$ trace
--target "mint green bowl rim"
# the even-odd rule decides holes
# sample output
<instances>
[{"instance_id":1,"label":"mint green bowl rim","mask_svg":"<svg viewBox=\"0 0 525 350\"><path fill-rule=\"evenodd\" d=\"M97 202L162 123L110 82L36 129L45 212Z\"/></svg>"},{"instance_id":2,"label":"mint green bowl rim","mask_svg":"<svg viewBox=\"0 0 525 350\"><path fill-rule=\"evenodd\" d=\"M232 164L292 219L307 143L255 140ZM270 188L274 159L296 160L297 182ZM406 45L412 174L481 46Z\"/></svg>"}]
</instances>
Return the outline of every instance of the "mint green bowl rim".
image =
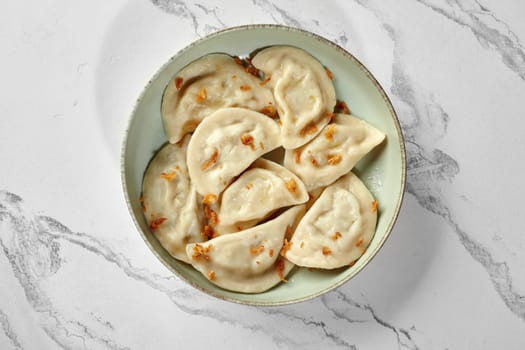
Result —
<instances>
[{"instance_id":1,"label":"mint green bowl rim","mask_svg":"<svg viewBox=\"0 0 525 350\"><path fill-rule=\"evenodd\" d=\"M180 50L158 69L143 89L135 103L127 124L121 150L121 176L122 188L129 213L136 227L145 243L159 260L172 272L181 279L203 293L226 301L253 306L279 306L297 303L313 299L337 288L344 284L357 275L376 255L388 238L398 218L405 193L406 181L406 152L404 139L399 120L391 101L382 87L370 71L355 57L345 49L330 40L312 32L299 28L276 24L249 24L230 27L211 33L193 42ZM365 260L351 274L324 289L306 296L288 300L267 302L242 300L228 297L202 287L177 271L165 261L147 239L134 215L127 188L125 157L127 147L129 131L138 107L146 92L152 84L172 61L182 54L200 43L225 33L242 30L259 28L284 30L301 33L319 41L333 48L357 65L374 85L380 94L387 106L394 123L400 143L401 163L401 185L398 199L394 210L394 214L381 239L371 253L361 258Z\"/></svg>"}]
</instances>

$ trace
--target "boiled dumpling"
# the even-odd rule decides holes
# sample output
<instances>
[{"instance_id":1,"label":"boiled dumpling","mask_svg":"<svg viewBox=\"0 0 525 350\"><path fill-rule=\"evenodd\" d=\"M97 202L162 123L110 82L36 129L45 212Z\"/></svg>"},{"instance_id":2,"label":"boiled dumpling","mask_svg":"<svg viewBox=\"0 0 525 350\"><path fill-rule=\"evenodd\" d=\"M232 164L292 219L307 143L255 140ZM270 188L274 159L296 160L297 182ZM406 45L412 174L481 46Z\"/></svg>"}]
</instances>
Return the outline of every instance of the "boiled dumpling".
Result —
<instances>
[{"instance_id":1,"label":"boiled dumpling","mask_svg":"<svg viewBox=\"0 0 525 350\"><path fill-rule=\"evenodd\" d=\"M304 210L304 205L292 207L274 219L258 226L236 233L220 236L204 243L188 244L186 251L192 265L213 283L225 289L239 292L250 293L262 292L281 282L292 268L293 264L281 257L280 253L286 233L293 230L297 218Z\"/></svg>"},{"instance_id":2,"label":"boiled dumpling","mask_svg":"<svg viewBox=\"0 0 525 350\"><path fill-rule=\"evenodd\" d=\"M252 162L264 154L280 146L279 127L277 123L266 115L243 108L224 108L215 112L202 121L195 131L189 143L187 155L187 160L190 177L198 192L202 195L211 194L218 195L231 183L232 179L249 167Z\"/></svg>"},{"instance_id":3,"label":"boiled dumpling","mask_svg":"<svg viewBox=\"0 0 525 350\"><path fill-rule=\"evenodd\" d=\"M264 218L267 214L279 208L305 203L309 197L306 188L300 179L294 174L285 168L278 164L261 158L255 161L252 165L250 169L245 172L223 192L219 216L222 223L227 225L245 221Z\"/></svg>"},{"instance_id":4,"label":"boiled dumpling","mask_svg":"<svg viewBox=\"0 0 525 350\"><path fill-rule=\"evenodd\" d=\"M231 56L224 54L209 54L198 59L180 70L167 86L162 101L162 116L168 140L172 143L178 142L186 133L192 132L205 117L220 108L227 107L243 107L257 111L266 110L270 111L274 110L274 101L271 91L263 85L260 79L246 72L243 66L237 63Z\"/></svg>"},{"instance_id":5,"label":"boiled dumpling","mask_svg":"<svg viewBox=\"0 0 525 350\"><path fill-rule=\"evenodd\" d=\"M294 150L286 150L284 161L284 165L300 177L309 190L331 184L341 176L349 172L360 159L384 140L385 136L382 132L360 119L350 115L336 114L334 121L326 126L318 136L302 147Z\"/></svg>"},{"instance_id":6,"label":"boiled dumpling","mask_svg":"<svg viewBox=\"0 0 525 350\"><path fill-rule=\"evenodd\" d=\"M358 177L351 172L324 190L321 195L300 221L291 239L291 245L284 256L296 265L315 268L332 269L351 264L363 254L374 234L377 217L377 203L368 190Z\"/></svg>"},{"instance_id":7,"label":"boiled dumpling","mask_svg":"<svg viewBox=\"0 0 525 350\"><path fill-rule=\"evenodd\" d=\"M184 261L189 263L185 250L186 244L194 242L200 242L205 239L201 234L203 219L196 191L190 181L186 165L186 153L189 139L188 135L181 143L176 145L167 143L154 157L147 168L143 181L142 203L146 220L152 231L161 244L174 258Z\"/></svg>"},{"instance_id":8,"label":"boiled dumpling","mask_svg":"<svg viewBox=\"0 0 525 350\"><path fill-rule=\"evenodd\" d=\"M272 88L278 112L282 122L281 133L283 148L290 149L299 147L315 137L330 120L336 101L335 90L329 74L318 60L303 50L289 46L272 46L256 53L252 60L253 65L264 72L266 76L266 85Z\"/></svg>"}]
</instances>

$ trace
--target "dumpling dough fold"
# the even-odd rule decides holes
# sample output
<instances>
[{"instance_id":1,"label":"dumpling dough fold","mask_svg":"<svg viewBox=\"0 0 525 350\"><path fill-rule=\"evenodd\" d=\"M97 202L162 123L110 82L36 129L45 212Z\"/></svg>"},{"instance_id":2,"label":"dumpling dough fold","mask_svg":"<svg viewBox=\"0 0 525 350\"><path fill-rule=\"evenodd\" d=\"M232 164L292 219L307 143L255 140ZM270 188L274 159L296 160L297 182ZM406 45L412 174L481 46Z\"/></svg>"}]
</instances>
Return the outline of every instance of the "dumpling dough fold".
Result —
<instances>
[{"instance_id":1,"label":"dumpling dough fold","mask_svg":"<svg viewBox=\"0 0 525 350\"><path fill-rule=\"evenodd\" d=\"M362 255L373 237L375 230L377 218L377 204L367 188L355 174L349 173L330 186L326 188L300 221L292 236L290 249L286 251L285 257L298 266L328 269L338 268L352 263Z\"/></svg>"},{"instance_id":2,"label":"dumpling dough fold","mask_svg":"<svg viewBox=\"0 0 525 350\"><path fill-rule=\"evenodd\" d=\"M186 153L189 139L189 135L178 145L166 143L151 161L144 175L142 200L145 218L153 233L165 249L176 259L189 262L185 250L186 244L194 242L200 242L205 239L201 234L203 219L197 193L190 181L186 165Z\"/></svg>"},{"instance_id":3,"label":"dumpling dough fold","mask_svg":"<svg viewBox=\"0 0 525 350\"><path fill-rule=\"evenodd\" d=\"M243 231L217 237L204 243L186 245L186 251L192 265L213 283L225 289L246 293L258 293L269 289L282 281L293 267L291 263L279 255L286 233L294 229L296 220L304 211L304 205L290 208L276 218L265 223Z\"/></svg>"},{"instance_id":4,"label":"dumpling dough fold","mask_svg":"<svg viewBox=\"0 0 525 350\"><path fill-rule=\"evenodd\" d=\"M236 62L234 58L226 54L216 53L201 57L180 70L172 79L167 86L163 96L161 109L164 126L169 142L176 143L187 133L192 132L203 119L218 109L226 107L242 107L257 111L268 109L274 110L274 99L270 89L264 86L259 78L245 71L244 67Z\"/></svg>"},{"instance_id":5,"label":"dumpling dough fold","mask_svg":"<svg viewBox=\"0 0 525 350\"><path fill-rule=\"evenodd\" d=\"M187 161L190 178L198 193L202 195L210 194L219 195L232 181L238 175L248 168L252 162L264 154L280 146L279 127L274 120L263 114L243 108L224 108L213 113L205 119L199 125L192 136L188 146Z\"/></svg>"},{"instance_id":6,"label":"dumpling dough fold","mask_svg":"<svg viewBox=\"0 0 525 350\"><path fill-rule=\"evenodd\" d=\"M253 65L265 73L268 86L272 88L278 112L282 122L281 133L283 148L291 149L299 147L315 137L330 120L336 101L335 89L329 74L318 60L302 49L290 46L271 46L256 53L252 60Z\"/></svg>"},{"instance_id":7,"label":"dumpling dough fold","mask_svg":"<svg viewBox=\"0 0 525 350\"><path fill-rule=\"evenodd\" d=\"M309 191L332 183L341 176L349 172L358 161L384 140L385 134L363 120L350 115L342 114L336 114L333 122L324 127L321 133L307 144L294 150L285 150L284 165L302 179Z\"/></svg>"},{"instance_id":8,"label":"dumpling dough fold","mask_svg":"<svg viewBox=\"0 0 525 350\"><path fill-rule=\"evenodd\" d=\"M300 179L293 173L277 163L261 158L253 163L251 167L232 183L223 193L221 203L219 216L222 224L231 225L237 222L243 222L256 219L261 219L273 211L279 208L305 203L309 197L306 188Z\"/></svg>"}]
</instances>

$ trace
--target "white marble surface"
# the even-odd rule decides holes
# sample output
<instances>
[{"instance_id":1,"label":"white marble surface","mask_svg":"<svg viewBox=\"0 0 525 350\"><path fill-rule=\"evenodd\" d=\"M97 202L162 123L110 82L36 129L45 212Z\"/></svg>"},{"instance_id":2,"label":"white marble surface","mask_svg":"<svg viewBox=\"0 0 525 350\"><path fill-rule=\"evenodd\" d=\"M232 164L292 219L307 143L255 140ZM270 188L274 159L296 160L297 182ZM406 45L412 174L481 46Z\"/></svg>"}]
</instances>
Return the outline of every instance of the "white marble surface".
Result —
<instances>
[{"instance_id":1,"label":"white marble surface","mask_svg":"<svg viewBox=\"0 0 525 350\"><path fill-rule=\"evenodd\" d=\"M525 239L523 219L525 137L525 2L516 0L414 1L292 1L284 0L220 1L148 0L76 1L44 0L36 2L5 0L0 5L1 88L0 119L0 349L171 349L175 348L394 349L525 349ZM220 28L249 23L280 23L311 30L339 43L358 57L372 71L390 95L402 121L408 152L408 191L397 226L382 251L361 274L337 290L315 300L285 307L257 308L226 303L197 292L172 275L148 250L132 223L123 200L119 171L120 146L132 105L149 78L171 55L197 38Z\"/></svg>"}]
</instances>

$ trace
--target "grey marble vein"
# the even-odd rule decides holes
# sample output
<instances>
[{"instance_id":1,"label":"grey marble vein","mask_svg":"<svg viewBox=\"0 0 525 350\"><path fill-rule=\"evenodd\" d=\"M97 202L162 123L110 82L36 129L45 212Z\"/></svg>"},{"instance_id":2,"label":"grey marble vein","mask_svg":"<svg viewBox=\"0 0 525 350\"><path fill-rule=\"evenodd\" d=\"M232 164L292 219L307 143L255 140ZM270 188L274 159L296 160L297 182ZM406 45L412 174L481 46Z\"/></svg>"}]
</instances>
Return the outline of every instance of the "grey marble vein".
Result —
<instances>
[{"instance_id":1,"label":"grey marble vein","mask_svg":"<svg viewBox=\"0 0 525 350\"><path fill-rule=\"evenodd\" d=\"M227 21L221 17L220 8L209 5L203 2L199 3L195 3L190 1L176 0L149 0L161 10L166 13L174 15L180 18L191 19L193 28L196 35L200 37L214 31L226 28L228 25ZM304 29L319 33L330 38L339 45L345 47L348 42L348 37L344 30L337 29L335 32L326 32L328 28L321 26L320 22L314 19L305 19L300 17L280 6L278 1L262 0L252 0L250 4L245 4L246 7L251 6L252 8L245 11L261 11L267 14L271 17L274 23L281 24ZM199 21L194 20L199 17ZM224 5L228 7L233 5Z\"/></svg>"},{"instance_id":2,"label":"grey marble vein","mask_svg":"<svg viewBox=\"0 0 525 350\"><path fill-rule=\"evenodd\" d=\"M373 307L369 304L359 303L351 299L341 291L336 290L327 296L321 298L323 303L334 315L351 323L360 322L358 323L369 322L373 322L393 332L396 337L399 349L419 350L420 348L413 339L411 334L411 330L394 326L379 317ZM360 319L357 320L348 316L349 315L360 315ZM342 305L346 305L349 309L342 312Z\"/></svg>"},{"instance_id":3,"label":"grey marble vein","mask_svg":"<svg viewBox=\"0 0 525 350\"><path fill-rule=\"evenodd\" d=\"M194 30L197 35L198 33L198 23L196 15L189 8L185 1L179 0L150 0L153 4L165 12L172 14L178 17L190 19L193 25Z\"/></svg>"},{"instance_id":4,"label":"grey marble vein","mask_svg":"<svg viewBox=\"0 0 525 350\"><path fill-rule=\"evenodd\" d=\"M12 345L17 349L21 349L23 348L17 337L16 333L13 330L10 324L10 322L8 317L1 309L0 312L0 325L6 337L10 340Z\"/></svg>"},{"instance_id":5,"label":"grey marble vein","mask_svg":"<svg viewBox=\"0 0 525 350\"><path fill-rule=\"evenodd\" d=\"M92 312L90 312L89 315L100 324L105 327L112 331L116 330L115 329L115 326L110 322L103 319L99 316L96 315Z\"/></svg>"},{"instance_id":6,"label":"grey marble vein","mask_svg":"<svg viewBox=\"0 0 525 350\"><path fill-rule=\"evenodd\" d=\"M218 8L216 7L209 7L204 3L198 3L190 1L172 0L149 0L162 11L180 18L190 20L192 25L193 30L197 37L201 37L209 33L227 27L221 19L217 12Z\"/></svg>"},{"instance_id":7,"label":"grey marble vein","mask_svg":"<svg viewBox=\"0 0 525 350\"><path fill-rule=\"evenodd\" d=\"M270 16L274 21L276 23L307 30L321 34L338 44L344 47L348 44L348 38L347 33L343 30L339 30L334 33L326 32L330 28L323 27L318 20L307 18L301 18L301 16L296 16L293 12L285 10L283 7L278 5L278 2L267 0L252 0L253 5L259 8Z\"/></svg>"},{"instance_id":8,"label":"grey marble vein","mask_svg":"<svg viewBox=\"0 0 525 350\"><path fill-rule=\"evenodd\" d=\"M332 339L334 344L342 347L355 349L359 348L359 343L350 344L347 340L343 339L342 334L351 334L355 325L359 329L359 325L365 324L377 335L383 328L394 335L399 349L409 349L416 350L421 349L414 337L415 327L409 329L401 327L395 326L381 318L369 303L360 303L352 299L340 290L336 290L321 297L313 301L303 309L302 307L286 307L263 309L263 312L274 315L280 315L289 320L297 320L308 326L314 326L322 329L324 335ZM345 333L338 332L331 327L344 327ZM316 311L315 306L319 306ZM343 323L347 323L346 327Z\"/></svg>"},{"instance_id":9,"label":"grey marble vein","mask_svg":"<svg viewBox=\"0 0 525 350\"><path fill-rule=\"evenodd\" d=\"M202 11L196 15L200 18L199 22L204 24L204 25L201 31L204 35L208 34L212 32L220 30L226 27L226 25L221 19L217 12L220 9L217 7L208 7L204 4L200 3L195 3L194 6L196 9Z\"/></svg>"},{"instance_id":10,"label":"grey marble vein","mask_svg":"<svg viewBox=\"0 0 525 350\"><path fill-rule=\"evenodd\" d=\"M106 336L101 336L93 332L89 327L82 323L78 321L70 321L70 325L71 325L76 329L80 330L81 334L90 339L96 340L107 348L117 350L128 350L131 348L127 346L122 346L118 344L113 340Z\"/></svg>"},{"instance_id":11,"label":"grey marble vein","mask_svg":"<svg viewBox=\"0 0 525 350\"><path fill-rule=\"evenodd\" d=\"M450 116L432 100L429 107L427 96L423 87L417 86L405 72L403 64L402 39L397 33L393 24L384 18L381 7L371 5L368 1L356 0L364 7L372 11L381 22L394 43L394 60L392 68L392 92L396 105L403 108L399 115L403 124L403 129L407 144L407 191L413 195L421 206L431 212L443 218L455 232L463 246L473 259L482 265L486 271L495 289L510 310L523 321L525 321L525 296L520 294L513 286L512 277L507 264L499 261L492 254L489 249L478 242L461 225L448 208L447 197L442 193L441 184L445 181L451 181L460 170L458 163L455 159L441 150L435 148L427 139L436 140L444 135ZM438 123L442 128L429 127L430 123ZM481 34L483 26L478 25L477 29ZM420 139L423 134L426 140ZM489 35L484 36L489 39Z\"/></svg>"},{"instance_id":12,"label":"grey marble vein","mask_svg":"<svg viewBox=\"0 0 525 350\"><path fill-rule=\"evenodd\" d=\"M56 344L65 349L69 349L72 347L76 347L81 343L83 348L88 348L87 343L89 341L95 341L98 349L101 346L107 349L120 350L129 350L130 348L126 346L122 346L118 344L108 336L98 334L90 327L83 323L77 320L69 320L49 307L48 310L41 310L40 313L47 315L48 319L53 321L54 325L51 327L48 326L44 327L44 331L50 338L54 340Z\"/></svg>"},{"instance_id":13,"label":"grey marble vein","mask_svg":"<svg viewBox=\"0 0 525 350\"><path fill-rule=\"evenodd\" d=\"M344 347L344 348L357 350L356 344L351 344L343 339L333 331L330 328L325 321L321 320L315 320L310 317L310 318L299 316L288 310L290 308L282 307L284 308L266 309L261 309L261 311L267 314L275 315L279 315L283 316L289 320L298 321L309 327L313 326L322 330L323 335L329 338L335 345ZM318 318L318 315L315 316Z\"/></svg>"},{"instance_id":14,"label":"grey marble vein","mask_svg":"<svg viewBox=\"0 0 525 350\"><path fill-rule=\"evenodd\" d=\"M14 275L24 292L28 304L41 316L39 325L42 329L57 346L65 349L76 348L80 345L84 346L88 340L110 349L126 349L126 347L118 345L104 334L98 334L88 326L57 312L46 291L42 286L43 282L59 270L63 262L61 256L61 246L54 236L45 231L46 227L39 218L25 211L22 199L18 196L5 191L0 191L0 202L2 206L0 210L0 223L3 230L0 239L0 249L5 255L11 266Z\"/></svg>"},{"instance_id":15,"label":"grey marble vein","mask_svg":"<svg viewBox=\"0 0 525 350\"><path fill-rule=\"evenodd\" d=\"M218 15L217 12L218 8L217 7L209 8L202 4L196 3L195 6L201 9L204 13L209 15L209 14L213 15L213 16L221 26L219 27L222 28L226 27L226 25L221 19ZM220 28L218 27L212 27L218 29Z\"/></svg>"},{"instance_id":16,"label":"grey marble vein","mask_svg":"<svg viewBox=\"0 0 525 350\"><path fill-rule=\"evenodd\" d=\"M300 21L294 18L286 11L280 7L276 5L270 1L266 0L252 0L253 4L261 9L272 17L276 23L280 23L292 26L301 28L303 26ZM279 18L276 16L278 14Z\"/></svg>"},{"instance_id":17,"label":"grey marble vein","mask_svg":"<svg viewBox=\"0 0 525 350\"><path fill-rule=\"evenodd\" d=\"M525 81L525 51L517 35L511 30L510 26L495 16L492 12L475 0L459 0L443 2L442 1L416 0L433 11L458 24L469 29L480 43L485 47L492 48L498 52L504 64L514 72L518 74L521 79ZM491 25L484 19L488 17L505 29L504 31Z\"/></svg>"}]
</instances>

